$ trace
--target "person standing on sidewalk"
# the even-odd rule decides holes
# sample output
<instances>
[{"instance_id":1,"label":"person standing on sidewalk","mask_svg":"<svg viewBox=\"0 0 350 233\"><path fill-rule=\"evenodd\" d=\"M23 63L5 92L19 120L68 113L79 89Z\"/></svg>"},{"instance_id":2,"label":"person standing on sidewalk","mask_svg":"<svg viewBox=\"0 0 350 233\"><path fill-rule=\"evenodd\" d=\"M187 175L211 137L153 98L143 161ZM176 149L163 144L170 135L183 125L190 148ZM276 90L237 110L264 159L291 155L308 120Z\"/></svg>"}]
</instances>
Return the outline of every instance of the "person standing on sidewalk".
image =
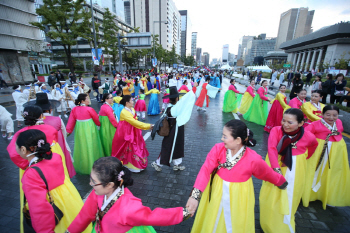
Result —
<instances>
[{"instance_id":1,"label":"person standing on sidewalk","mask_svg":"<svg viewBox=\"0 0 350 233\"><path fill-rule=\"evenodd\" d=\"M333 76L332 74L327 74L326 78L327 80L321 84L322 88L323 95L322 99L322 103L325 104L326 104L327 97L330 93L331 95L331 87Z\"/></svg>"},{"instance_id":2,"label":"person standing on sidewalk","mask_svg":"<svg viewBox=\"0 0 350 233\"><path fill-rule=\"evenodd\" d=\"M283 84L284 80L284 71L282 70L279 78L279 82L280 86Z\"/></svg>"},{"instance_id":3,"label":"person standing on sidewalk","mask_svg":"<svg viewBox=\"0 0 350 233\"><path fill-rule=\"evenodd\" d=\"M92 77L91 86L95 93L93 94L96 96L96 100L99 102L102 98L102 94L99 94L99 86L101 86L101 81L98 77L98 74L95 73L93 79Z\"/></svg>"},{"instance_id":4,"label":"person standing on sidewalk","mask_svg":"<svg viewBox=\"0 0 350 233\"><path fill-rule=\"evenodd\" d=\"M14 124L12 118L11 119L12 114L7 111L4 107L0 105L0 118L2 137L4 138L6 137L6 133L8 134L7 139L10 140L11 140L13 136L12 135L14 132Z\"/></svg>"},{"instance_id":5,"label":"person standing on sidewalk","mask_svg":"<svg viewBox=\"0 0 350 233\"><path fill-rule=\"evenodd\" d=\"M14 100L16 104L16 119L18 123L17 127L19 128L23 125L19 122L24 121L24 120L23 115L22 117L24 106L23 108L23 104L27 102L28 96L22 92L21 87L22 86L16 85L14 87L13 85L13 90L15 90L12 94Z\"/></svg>"},{"instance_id":6,"label":"person standing on sidewalk","mask_svg":"<svg viewBox=\"0 0 350 233\"><path fill-rule=\"evenodd\" d=\"M308 71L308 75L307 73L306 78L305 87L310 86L311 86L310 82L312 77L312 75L311 71Z\"/></svg>"},{"instance_id":7,"label":"person standing on sidewalk","mask_svg":"<svg viewBox=\"0 0 350 233\"><path fill-rule=\"evenodd\" d=\"M294 76L294 74L291 70L288 74L287 78L288 82L288 86L289 88L291 84Z\"/></svg>"},{"instance_id":8,"label":"person standing on sidewalk","mask_svg":"<svg viewBox=\"0 0 350 233\"><path fill-rule=\"evenodd\" d=\"M8 86L4 79L1 68L0 71L0 88L3 89L3 83L6 87L7 89L8 87Z\"/></svg>"},{"instance_id":9,"label":"person standing on sidewalk","mask_svg":"<svg viewBox=\"0 0 350 233\"><path fill-rule=\"evenodd\" d=\"M272 70L271 81L271 86L274 86L274 83L277 77L278 72L276 70Z\"/></svg>"},{"instance_id":10,"label":"person standing on sidewalk","mask_svg":"<svg viewBox=\"0 0 350 233\"><path fill-rule=\"evenodd\" d=\"M54 85L56 82L56 76L55 78L54 73L55 72L51 71L49 76L48 77L47 84L48 82L48 85L52 88L50 89L54 89Z\"/></svg>"}]
</instances>

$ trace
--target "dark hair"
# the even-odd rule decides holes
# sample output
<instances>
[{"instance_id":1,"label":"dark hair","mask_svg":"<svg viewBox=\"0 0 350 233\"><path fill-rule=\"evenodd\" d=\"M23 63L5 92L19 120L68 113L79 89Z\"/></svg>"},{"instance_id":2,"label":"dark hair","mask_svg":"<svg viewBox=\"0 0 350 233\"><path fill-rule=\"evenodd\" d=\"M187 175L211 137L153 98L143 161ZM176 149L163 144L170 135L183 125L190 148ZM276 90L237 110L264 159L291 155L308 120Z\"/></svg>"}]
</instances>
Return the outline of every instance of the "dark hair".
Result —
<instances>
[{"instance_id":1,"label":"dark hair","mask_svg":"<svg viewBox=\"0 0 350 233\"><path fill-rule=\"evenodd\" d=\"M328 79L331 80L333 79L333 75L329 73L329 74L326 75L330 78Z\"/></svg>"},{"instance_id":2,"label":"dark hair","mask_svg":"<svg viewBox=\"0 0 350 233\"><path fill-rule=\"evenodd\" d=\"M322 76L318 74L318 75L316 75L315 79L318 77L320 80L321 82ZM315 81L316 81L316 80Z\"/></svg>"},{"instance_id":3,"label":"dark hair","mask_svg":"<svg viewBox=\"0 0 350 233\"><path fill-rule=\"evenodd\" d=\"M300 123L304 121L304 116L303 112L299 109L295 108L291 108L287 109L284 113L284 115L287 114L293 115L295 116L297 121L299 122L297 123Z\"/></svg>"},{"instance_id":4,"label":"dark hair","mask_svg":"<svg viewBox=\"0 0 350 233\"><path fill-rule=\"evenodd\" d=\"M93 74L94 77L99 75L96 73Z\"/></svg>"},{"instance_id":5,"label":"dark hair","mask_svg":"<svg viewBox=\"0 0 350 233\"><path fill-rule=\"evenodd\" d=\"M302 91L308 92L307 91L306 89L297 89L296 92L296 94L298 94Z\"/></svg>"},{"instance_id":6,"label":"dark hair","mask_svg":"<svg viewBox=\"0 0 350 233\"><path fill-rule=\"evenodd\" d=\"M338 73L335 78L336 79L341 76L344 78L342 79L343 81L345 77L344 76L344 74L340 73Z\"/></svg>"},{"instance_id":7,"label":"dark hair","mask_svg":"<svg viewBox=\"0 0 350 233\"><path fill-rule=\"evenodd\" d=\"M53 70L52 72L51 70L50 74L54 74Z\"/></svg>"},{"instance_id":8,"label":"dark hair","mask_svg":"<svg viewBox=\"0 0 350 233\"><path fill-rule=\"evenodd\" d=\"M173 105L175 105L177 101L177 98L179 97L174 97L176 98L169 98L169 102Z\"/></svg>"},{"instance_id":9,"label":"dark hair","mask_svg":"<svg viewBox=\"0 0 350 233\"><path fill-rule=\"evenodd\" d=\"M325 114L327 111L332 110L336 110L338 113L339 115L339 108L335 105L327 105L323 108L322 113L323 114Z\"/></svg>"},{"instance_id":10,"label":"dark hair","mask_svg":"<svg viewBox=\"0 0 350 233\"><path fill-rule=\"evenodd\" d=\"M75 105L80 106L81 102L86 100L87 96L87 94L83 93L81 93L81 95L80 93L75 101Z\"/></svg>"},{"instance_id":11,"label":"dark hair","mask_svg":"<svg viewBox=\"0 0 350 233\"><path fill-rule=\"evenodd\" d=\"M46 136L42 131L34 129L32 129L21 132L18 136L16 143L19 148L23 146L29 151L32 153L36 152L34 155L39 158L48 159L49 161L52 157L52 154L50 145L47 141ZM44 142L39 144L39 140L44 140L42 141Z\"/></svg>"},{"instance_id":12,"label":"dark hair","mask_svg":"<svg viewBox=\"0 0 350 233\"><path fill-rule=\"evenodd\" d=\"M43 113L43 111L40 106L35 105L31 105L33 106L28 106L24 108L23 113L24 120L24 124L27 125L31 126L35 125L38 120Z\"/></svg>"},{"instance_id":13,"label":"dark hair","mask_svg":"<svg viewBox=\"0 0 350 233\"><path fill-rule=\"evenodd\" d=\"M128 168L124 167L120 161L120 160L114 157L110 156L108 157L102 157L95 161L92 168L97 175L98 178L104 187L110 182L114 182L114 187L115 189L120 186L121 182L119 181L118 180L118 176L121 171L125 172L124 173L121 177L123 180L122 186L123 184L125 188L133 185L133 180L131 177L131 173Z\"/></svg>"},{"instance_id":14,"label":"dark hair","mask_svg":"<svg viewBox=\"0 0 350 233\"><path fill-rule=\"evenodd\" d=\"M286 87L286 85L284 84L280 84L280 87L279 88L283 87L282 86Z\"/></svg>"},{"instance_id":15,"label":"dark hair","mask_svg":"<svg viewBox=\"0 0 350 233\"><path fill-rule=\"evenodd\" d=\"M104 95L103 93L102 101L104 102L108 99L109 95L112 95L109 93L105 93Z\"/></svg>"},{"instance_id":16,"label":"dark hair","mask_svg":"<svg viewBox=\"0 0 350 233\"><path fill-rule=\"evenodd\" d=\"M321 98L323 95L323 91L321 90L316 90L311 93L313 94L314 93L318 93L320 96Z\"/></svg>"},{"instance_id":17,"label":"dark hair","mask_svg":"<svg viewBox=\"0 0 350 233\"><path fill-rule=\"evenodd\" d=\"M153 87L156 88L157 88L157 84L154 84Z\"/></svg>"},{"instance_id":18,"label":"dark hair","mask_svg":"<svg viewBox=\"0 0 350 233\"><path fill-rule=\"evenodd\" d=\"M144 90L140 88L139 91L143 94L144 94Z\"/></svg>"},{"instance_id":19,"label":"dark hair","mask_svg":"<svg viewBox=\"0 0 350 233\"><path fill-rule=\"evenodd\" d=\"M132 95L124 95L120 101L120 105L121 104L124 106L126 106L126 103L129 102L132 97L130 96Z\"/></svg>"},{"instance_id":20,"label":"dark hair","mask_svg":"<svg viewBox=\"0 0 350 233\"><path fill-rule=\"evenodd\" d=\"M207 76L205 80L206 82L211 80L209 76L208 77Z\"/></svg>"},{"instance_id":21,"label":"dark hair","mask_svg":"<svg viewBox=\"0 0 350 233\"><path fill-rule=\"evenodd\" d=\"M251 83L253 80L255 83L255 80L253 78L252 80L251 79L249 83Z\"/></svg>"},{"instance_id":22,"label":"dark hair","mask_svg":"<svg viewBox=\"0 0 350 233\"><path fill-rule=\"evenodd\" d=\"M122 94L122 91L121 90L117 90L116 93L117 97L119 94Z\"/></svg>"},{"instance_id":23,"label":"dark hair","mask_svg":"<svg viewBox=\"0 0 350 233\"><path fill-rule=\"evenodd\" d=\"M231 79L230 82L231 84L234 80L235 82L235 79Z\"/></svg>"},{"instance_id":24,"label":"dark hair","mask_svg":"<svg viewBox=\"0 0 350 233\"><path fill-rule=\"evenodd\" d=\"M246 125L243 121L239 120L230 120L230 121L226 123L224 127L228 128L231 132L231 136L235 139L239 136L242 140L242 144L249 147L253 147L256 145L256 141L257 140L253 139L253 132L248 129ZM248 136L248 132L249 130L249 135Z\"/></svg>"},{"instance_id":25,"label":"dark hair","mask_svg":"<svg viewBox=\"0 0 350 233\"><path fill-rule=\"evenodd\" d=\"M301 77L300 73L296 73L294 76L296 80L297 78L300 79Z\"/></svg>"},{"instance_id":26,"label":"dark hair","mask_svg":"<svg viewBox=\"0 0 350 233\"><path fill-rule=\"evenodd\" d=\"M11 88L14 90L16 90L19 86L20 85L15 85Z\"/></svg>"},{"instance_id":27,"label":"dark hair","mask_svg":"<svg viewBox=\"0 0 350 233\"><path fill-rule=\"evenodd\" d=\"M135 84L133 85L138 86L138 79L136 78L134 78L135 82Z\"/></svg>"},{"instance_id":28,"label":"dark hair","mask_svg":"<svg viewBox=\"0 0 350 233\"><path fill-rule=\"evenodd\" d=\"M267 81L267 80L263 80L261 83L261 87L265 81L266 83Z\"/></svg>"},{"instance_id":29,"label":"dark hair","mask_svg":"<svg viewBox=\"0 0 350 233\"><path fill-rule=\"evenodd\" d=\"M184 84L188 81L187 80L186 78L183 82L183 85L186 85Z\"/></svg>"}]
</instances>

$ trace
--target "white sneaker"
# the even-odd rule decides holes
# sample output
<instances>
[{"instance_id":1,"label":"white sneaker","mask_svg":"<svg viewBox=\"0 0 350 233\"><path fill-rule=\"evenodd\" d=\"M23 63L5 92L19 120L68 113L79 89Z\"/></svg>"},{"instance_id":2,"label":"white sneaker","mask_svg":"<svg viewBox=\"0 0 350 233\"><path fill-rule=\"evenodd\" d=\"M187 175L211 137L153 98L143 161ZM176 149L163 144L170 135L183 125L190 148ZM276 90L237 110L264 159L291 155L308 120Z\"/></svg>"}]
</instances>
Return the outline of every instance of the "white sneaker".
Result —
<instances>
[{"instance_id":1,"label":"white sneaker","mask_svg":"<svg viewBox=\"0 0 350 233\"><path fill-rule=\"evenodd\" d=\"M6 139L11 140L13 138L13 135L9 137Z\"/></svg>"},{"instance_id":2,"label":"white sneaker","mask_svg":"<svg viewBox=\"0 0 350 233\"><path fill-rule=\"evenodd\" d=\"M3 138L7 137L6 136L6 134L2 135Z\"/></svg>"},{"instance_id":3,"label":"white sneaker","mask_svg":"<svg viewBox=\"0 0 350 233\"><path fill-rule=\"evenodd\" d=\"M67 120L68 119L68 115L65 114L64 116Z\"/></svg>"},{"instance_id":4,"label":"white sneaker","mask_svg":"<svg viewBox=\"0 0 350 233\"><path fill-rule=\"evenodd\" d=\"M204 108L203 111L206 111L206 108Z\"/></svg>"},{"instance_id":5,"label":"white sneaker","mask_svg":"<svg viewBox=\"0 0 350 233\"><path fill-rule=\"evenodd\" d=\"M201 109L202 108L197 108L197 111L200 111Z\"/></svg>"},{"instance_id":6,"label":"white sneaker","mask_svg":"<svg viewBox=\"0 0 350 233\"><path fill-rule=\"evenodd\" d=\"M151 165L156 171L162 171L162 170L161 166L157 165L156 162L152 162Z\"/></svg>"},{"instance_id":7,"label":"white sneaker","mask_svg":"<svg viewBox=\"0 0 350 233\"><path fill-rule=\"evenodd\" d=\"M61 118L61 115L58 116Z\"/></svg>"},{"instance_id":8,"label":"white sneaker","mask_svg":"<svg viewBox=\"0 0 350 233\"><path fill-rule=\"evenodd\" d=\"M173 169L174 171L181 170L181 171L185 169L185 166L183 166L180 164L178 165L174 165Z\"/></svg>"}]
</instances>

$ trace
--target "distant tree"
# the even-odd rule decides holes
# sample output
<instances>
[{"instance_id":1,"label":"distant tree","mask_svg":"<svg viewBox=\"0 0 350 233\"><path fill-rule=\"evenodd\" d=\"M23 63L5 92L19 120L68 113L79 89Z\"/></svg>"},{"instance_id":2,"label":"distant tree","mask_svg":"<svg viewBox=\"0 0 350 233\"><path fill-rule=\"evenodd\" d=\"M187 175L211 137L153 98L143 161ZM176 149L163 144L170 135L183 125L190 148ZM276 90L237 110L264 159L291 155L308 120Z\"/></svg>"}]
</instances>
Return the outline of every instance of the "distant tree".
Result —
<instances>
[{"instance_id":1,"label":"distant tree","mask_svg":"<svg viewBox=\"0 0 350 233\"><path fill-rule=\"evenodd\" d=\"M102 25L103 29L103 34L104 34L101 46L104 47L105 54L111 55L114 69L116 69L116 65L118 53L118 35L119 29L114 20L115 20L116 17L110 12L109 8L105 8L105 13L104 13ZM109 61L110 63L110 58Z\"/></svg>"},{"instance_id":2,"label":"distant tree","mask_svg":"<svg viewBox=\"0 0 350 233\"><path fill-rule=\"evenodd\" d=\"M72 73L74 70L71 47L77 44L77 38L87 34L90 29L88 26L90 17L88 13L84 10L83 6L84 0L43 0L43 6L37 9L36 8L36 13L43 18L42 22L29 22L34 26L35 26L44 31L48 37L55 41L60 45L63 46L67 59L68 67Z\"/></svg>"},{"instance_id":3,"label":"distant tree","mask_svg":"<svg viewBox=\"0 0 350 233\"><path fill-rule=\"evenodd\" d=\"M345 59L346 52L343 52L343 53L337 63L335 63L335 68L338 69L346 70L348 69L348 65L350 61L350 59ZM350 55L350 52L349 53Z\"/></svg>"}]
</instances>

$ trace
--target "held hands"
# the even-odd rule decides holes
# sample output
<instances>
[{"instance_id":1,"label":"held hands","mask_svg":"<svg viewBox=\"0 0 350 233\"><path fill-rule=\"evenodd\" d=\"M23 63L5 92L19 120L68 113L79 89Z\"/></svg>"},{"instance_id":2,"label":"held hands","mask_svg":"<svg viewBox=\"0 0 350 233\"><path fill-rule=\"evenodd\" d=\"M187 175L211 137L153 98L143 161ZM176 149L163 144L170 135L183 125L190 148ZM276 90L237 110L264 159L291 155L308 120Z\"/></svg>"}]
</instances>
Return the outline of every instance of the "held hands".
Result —
<instances>
[{"instance_id":1,"label":"held hands","mask_svg":"<svg viewBox=\"0 0 350 233\"><path fill-rule=\"evenodd\" d=\"M191 197L190 196L186 205L186 207L191 215L192 218L198 206L198 201Z\"/></svg>"},{"instance_id":2,"label":"held hands","mask_svg":"<svg viewBox=\"0 0 350 233\"><path fill-rule=\"evenodd\" d=\"M198 83L196 82L194 82L194 87L198 87Z\"/></svg>"},{"instance_id":3,"label":"held hands","mask_svg":"<svg viewBox=\"0 0 350 233\"><path fill-rule=\"evenodd\" d=\"M150 129L151 130L153 130L154 126L154 124L151 124Z\"/></svg>"}]
</instances>

